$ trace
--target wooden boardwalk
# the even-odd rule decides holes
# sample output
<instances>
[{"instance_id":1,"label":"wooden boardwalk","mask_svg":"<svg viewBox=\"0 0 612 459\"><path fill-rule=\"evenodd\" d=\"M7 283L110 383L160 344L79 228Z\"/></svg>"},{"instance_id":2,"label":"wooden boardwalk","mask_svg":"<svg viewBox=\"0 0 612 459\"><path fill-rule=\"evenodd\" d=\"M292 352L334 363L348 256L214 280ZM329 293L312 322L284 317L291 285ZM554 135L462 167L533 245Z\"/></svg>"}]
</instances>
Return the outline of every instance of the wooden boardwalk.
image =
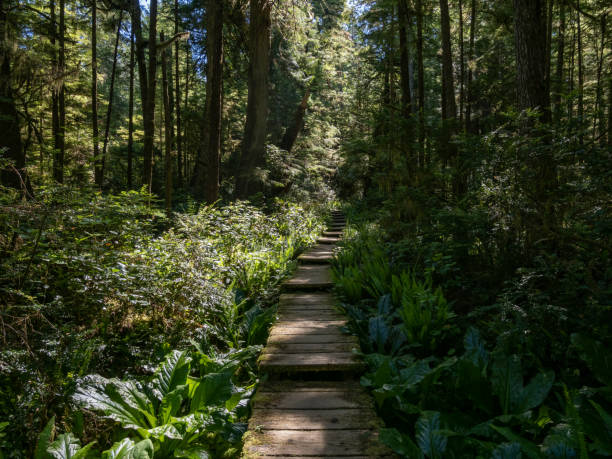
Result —
<instances>
[{"instance_id":1,"label":"wooden boardwalk","mask_svg":"<svg viewBox=\"0 0 612 459\"><path fill-rule=\"evenodd\" d=\"M267 345L259 361L260 373L268 373L269 379L260 386L252 402L253 411L243 450L243 458L267 457L286 458L351 458L356 459L392 457L391 453L377 442L377 431L382 425L375 413L372 400L358 382L358 376L364 369L364 364L352 351L359 347L355 337L342 333L341 327L346 324L345 318L334 307L334 297L329 291L333 284L329 265L344 225L344 216L334 212L330 229L318 240L318 244L299 257L300 264L294 276L283 284L283 293L280 298L277 323L271 329Z\"/></svg>"}]
</instances>

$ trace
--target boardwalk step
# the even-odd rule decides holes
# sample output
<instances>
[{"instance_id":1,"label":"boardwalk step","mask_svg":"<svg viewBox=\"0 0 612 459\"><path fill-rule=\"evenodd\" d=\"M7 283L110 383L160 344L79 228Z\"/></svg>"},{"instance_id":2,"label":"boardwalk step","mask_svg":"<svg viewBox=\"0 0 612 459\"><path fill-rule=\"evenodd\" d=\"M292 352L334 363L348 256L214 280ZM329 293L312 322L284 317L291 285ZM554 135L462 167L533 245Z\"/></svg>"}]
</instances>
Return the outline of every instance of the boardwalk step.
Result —
<instances>
[{"instance_id":1,"label":"boardwalk step","mask_svg":"<svg viewBox=\"0 0 612 459\"><path fill-rule=\"evenodd\" d=\"M320 244L336 244L340 239L336 237L321 237L317 239L317 242Z\"/></svg>"},{"instance_id":2,"label":"boardwalk step","mask_svg":"<svg viewBox=\"0 0 612 459\"><path fill-rule=\"evenodd\" d=\"M334 250L336 246L329 244L318 244L307 251L298 257L298 261L302 263L311 264L322 264L329 263L334 257Z\"/></svg>"},{"instance_id":3,"label":"boardwalk step","mask_svg":"<svg viewBox=\"0 0 612 459\"><path fill-rule=\"evenodd\" d=\"M330 268L328 265L300 265L296 271L294 277L286 281L282 285L282 289L286 291L289 290L311 290L328 289L332 287L333 285Z\"/></svg>"},{"instance_id":4,"label":"boardwalk step","mask_svg":"<svg viewBox=\"0 0 612 459\"><path fill-rule=\"evenodd\" d=\"M267 456L278 457L318 457L322 458L345 457L361 458L372 457L392 457L389 451L378 442L377 431L382 425L374 412L372 400L356 382L344 381L340 382L314 382L306 383L268 382L259 389L253 400L254 411L249 423L249 430L243 451L243 458Z\"/></svg>"}]
</instances>

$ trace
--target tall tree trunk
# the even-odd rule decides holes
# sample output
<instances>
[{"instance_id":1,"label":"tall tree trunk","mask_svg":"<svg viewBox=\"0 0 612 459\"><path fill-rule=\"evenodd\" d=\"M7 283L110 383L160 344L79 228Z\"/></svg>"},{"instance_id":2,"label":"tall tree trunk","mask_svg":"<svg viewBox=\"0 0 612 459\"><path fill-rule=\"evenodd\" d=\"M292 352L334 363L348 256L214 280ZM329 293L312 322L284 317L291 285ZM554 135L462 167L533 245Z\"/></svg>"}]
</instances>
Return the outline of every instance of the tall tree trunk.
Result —
<instances>
[{"instance_id":1,"label":"tall tree trunk","mask_svg":"<svg viewBox=\"0 0 612 459\"><path fill-rule=\"evenodd\" d=\"M162 60L162 94L164 114L165 142L165 205L166 213L170 214L172 210L172 186L173 173L172 169L173 161L173 151L174 143L173 122L172 109L170 101L168 74L168 51L163 49L161 58ZM164 41L163 31L160 35L161 42Z\"/></svg>"},{"instance_id":2,"label":"tall tree trunk","mask_svg":"<svg viewBox=\"0 0 612 459\"><path fill-rule=\"evenodd\" d=\"M580 126L580 131L579 138L581 145L584 140L583 132L584 122L584 78L583 59L582 36L580 12L576 11L577 33L577 42L578 64L578 119ZM579 0L578 1L578 7L579 5Z\"/></svg>"},{"instance_id":3,"label":"tall tree trunk","mask_svg":"<svg viewBox=\"0 0 612 459\"><path fill-rule=\"evenodd\" d=\"M473 70L475 66L475 35L477 11L476 8L476 0L471 0L471 7L470 31L469 46L469 59L467 81L467 97L465 121L466 125L466 131L469 133L473 133L472 118L472 109L474 100L473 79Z\"/></svg>"},{"instance_id":4,"label":"tall tree trunk","mask_svg":"<svg viewBox=\"0 0 612 459\"><path fill-rule=\"evenodd\" d=\"M407 0L399 0L398 5L400 49L400 81L402 92L402 115L406 121L409 119L412 111L412 106L410 87L409 51L407 34L410 22ZM410 125L406 124L406 129L410 130ZM410 133L407 132L409 138Z\"/></svg>"},{"instance_id":5,"label":"tall tree trunk","mask_svg":"<svg viewBox=\"0 0 612 459\"><path fill-rule=\"evenodd\" d=\"M465 91L465 66L464 43L464 25L463 8L463 4L462 0L459 0L459 24L460 64L460 94L459 98L460 104L459 111L460 125L464 127L464 113Z\"/></svg>"},{"instance_id":6,"label":"tall tree trunk","mask_svg":"<svg viewBox=\"0 0 612 459\"><path fill-rule=\"evenodd\" d=\"M608 130L607 134L608 148L612 147L612 66L610 72L608 79Z\"/></svg>"},{"instance_id":7,"label":"tall tree trunk","mask_svg":"<svg viewBox=\"0 0 612 459\"><path fill-rule=\"evenodd\" d=\"M150 0L150 7L149 30L149 61L146 97L146 104L143 102L144 140L143 144L144 166L144 173L143 182L147 187L148 192L152 192L153 170L153 149L155 130L155 105L156 83L157 61L157 0Z\"/></svg>"},{"instance_id":8,"label":"tall tree trunk","mask_svg":"<svg viewBox=\"0 0 612 459\"><path fill-rule=\"evenodd\" d=\"M52 107L52 126L53 152L52 156L53 160L52 172L55 179L56 173L55 165L58 145L59 143L59 128L60 124L59 117L59 86L56 80L54 82L51 89ZM58 52L56 44L58 32L57 29L57 23L55 1L51 0L50 5L51 27L51 39L50 39L52 51L51 58L52 71L54 76L54 80L58 79L60 75L58 64Z\"/></svg>"},{"instance_id":9,"label":"tall tree trunk","mask_svg":"<svg viewBox=\"0 0 612 459\"><path fill-rule=\"evenodd\" d=\"M130 57L129 88L128 117L128 134L127 157L127 183L128 189L133 189L133 135L134 127L133 123L134 101L134 88L135 54L135 44L134 25L131 23L130 46Z\"/></svg>"},{"instance_id":10,"label":"tall tree trunk","mask_svg":"<svg viewBox=\"0 0 612 459\"><path fill-rule=\"evenodd\" d=\"M5 186L17 189L31 194L31 188L25 167L26 163L25 151L22 142L18 115L13 94L11 68L11 46L9 40L9 33L8 16L10 9L9 1L0 0L0 134L0 146L7 149L6 155L8 159L12 160L13 164L0 170L0 183Z\"/></svg>"},{"instance_id":11,"label":"tall tree trunk","mask_svg":"<svg viewBox=\"0 0 612 459\"><path fill-rule=\"evenodd\" d=\"M59 183L63 183L64 179L65 143L65 82L64 84L65 76L65 0L59 0L59 48L58 71L60 80L58 94L58 128L54 142L54 149L53 174L55 180Z\"/></svg>"},{"instance_id":12,"label":"tall tree trunk","mask_svg":"<svg viewBox=\"0 0 612 459\"><path fill-rule=\"evenodd\" d=\"M542 122L550 122L550 99L546 84L546 60L545 49L537 43L545 43L546 23L546 5L545 0L514 0L515 19L514 28L517 69L517 84L518 106L520 110L530 110L540 112ZM527 226L527 243L530 247L537 238L544 237L555 224L555 214L553 204L556 181L556 170L554 157L549 151L536 158L526 153L524 159L527 163L527 167L535 171L536 177L531 179L530 187L533 187L534 202L539 208L533 219ZM526 135L530 134L529 128L533 126L532 120L525 121Z\"/></svg>"},{"instance_id":13,"label":"tall tree trunk","mask_svg":"<svg viewBox=\"0 0 612 459\"><path fill-rule=\"evenodd\" d=\"M563 92L563 76L564 60L565 38L565 30L566 26L565 15L565 2L562 0L559 3L559 15L560 19L558 32L557 45L557 51L556 74L553 95L553 105L554 119L556 123L559 123L561 119L561 96Z\"/></svg>"},{"instance_id":14,"label":"tall tree trunk","mask_svg":"<svg viewBox=\"0 0 612 459\"><path fill-rule=\"evenodd\" d=\"M175 83L176 105L176 130L177 162L177 170L178 186L182 185L183 177L183 150L181 124L181 106L180 83L179 54L179 42L175 41ZM178 0L174 0L174 33L176 36L179 32L179 15Z\"/></svg>"},{"instance_id":15,"label":"tall tree trunk","mask_svg":"<svg viewBox=\"0 0 612 459\"><path fill-rule=\"evenodd\" d=\"M549 0L547 5L548 9L546 19L546 44L545 57L546 55L545 64L545 78L547 90L550 101L551 79L551 60L552 38L553 16L554 0Z\"/></svg>"},{"instance_id":16,"label":"tall tree trunk","mask_svg":"<svg viewBox=\"0 0 612 459\"><path fill-rule=\"evenodd\" d=\"M310 89L307 89L295 113L292 124L287 129L280 144L280 148L290 153L300 132L303 126L305 113L308 106L308 101L311 93Z\"/></svg>"},{"instance_id":17,"label":"tall tree trunk","mask_svg":"<svg viewBox=\"0 0 612 459\"><path fill-rule=\"evenodd\" d=\"M92 57L91 61L92 73L91 94L92 114L92 135L93 147L94 169L94 179L95 183L98 187L102 187L103 183L103 172L102 159L100 155L99 146L98 110L97 93L97 4L96 0L92 0L91 45Z\"/></svg>"},{"instance_id":18,"label":"tall tree trunk","mask_svg":"<svg viewBox=\"0 0 612 459\"><path fill-rule=\"evenodd\" d=\"M416 0L417 30L417 67L419 114L419 165L422 169L425 165L425 117L424 119L425 103L424 72L423 49L423 15L422 0Z\"/></svg>"},{"instance_id":19,"label":"tall tree trunk","mask_svg":"<svg viewBox=\"0 0 612 459\"><path fill-rule=\"evenodd\" d=\"M448 0L440 0L441 20L442 56L442 116L443 120L451 120L456 119L456 105L454 89L453 75L452 56L450 32L450 21L448 4Z\"/></svg>"},{"instance_id":20,"label":"tall tree trunk","mask_svg":"<svg viewBox=\"0 0 612 459\"><path fill-rule=\"evenodd\" d=\"M184 106L186 110L188 107L189 93L190 71L190 54L189 47L185 56L185 91ZM183 175L185 178L189 177L190 171L190 159L188 153L188 146L187 123L185 123L183 135L184 143L185 147L184 164L183 162L184 170Z\"/></svg>"},{"instance_id":21,"label":"tall tree trunk","mask_svg":"<svg viewBox=\"0 0 612 459\"><path fill-rule=\"evenodd\" d=\"M263 163L265 155L266 129L268 116L270 36L271 19L270 17L272 2L268 0L250 0L249 46L248 97L247 106L246 123L242 146L242 152L236 179L236 197L245 198L254 193L261 190L257 178L253 176L255 168Z\"/></svg>"},{"instance_id":22,"label":"tall tree trunk","mask_svg":"<svg viewBox=\"0 0 612 459\"><path fill-rule=\"evenodd\" d=\"M606 36L607 22L607 14L601 14L600 23L600 29L601 39L599 47L599 51L597 71L596 98L595 111L596 115L594 120L593 133L593 139L599 138L602 145L605 144L605 135L606 131L605 126L605 114L603 96L603 75L604 55L606 44L605 40ZM598 128L595 127L599 121Z\"/></svg>"},{"instance_id":23,"label":"tall tree trunk","mask_svg":"<svg viewBox=\"0 0 612 459\"><path fill-rule=\"evenodd\" d=\"M98 185L102 185L104 175L108 142L110 130L110 126L114 96L114 88L115 82L118 51L123 12L121 12L119 17L115 42L112 67L107 110L106 117L105 130L101 162L101 183Z\"/></svg>"},{"instance_id":24,"label":"tall tree trunk","mask_svg":"<svg viewBox=\"0 0 612 459\"><path fill-rule=\"evenodd\" d=\"M545 0L514 0L515 20L515 41L517 65L517 81L518 106L520 110L531 109L542 112L542 119L545 123L550 120L550 100L546 85L546 49L537 44L546 43L546 23Z\"/></svg>"},{"instance_id":25,"label":"tall tree trunk","mask_svg":"<svg viewBox=\"0 0 612 459\"><path fill-rule=\"evenodd\" d=\"M219 195L222 116L223 92L223 67L224 63L223 48L223 1L215 0L209 0L209 7L210 11L208 27L209 32L207 45L210 57L208 65L207 88L207 108L208 120L207 139L208 143L206 149L207 163L205 185L205 200L209 203L213 203L218 200ZM265 139L265 123L264 125L264 141Z\"/></svg>"},{"instance_id":26,"label":"tall tree trunk","mask_svg":"<svg viewBox=\"0 0 612 459\"><path fill-rule=\"evenodd\" d=\"M569 87L568 89L571 96L567 98L567 106L568 120L572 121L574 117L574 97L573 95L575 87L575 81L576 50L577 38L576 29L574 25L576 23L573 19L574 13L572 7L569 10L572 33L571 49L570 56L569 73L568 77Z\"/></svg>"}]
</instances>

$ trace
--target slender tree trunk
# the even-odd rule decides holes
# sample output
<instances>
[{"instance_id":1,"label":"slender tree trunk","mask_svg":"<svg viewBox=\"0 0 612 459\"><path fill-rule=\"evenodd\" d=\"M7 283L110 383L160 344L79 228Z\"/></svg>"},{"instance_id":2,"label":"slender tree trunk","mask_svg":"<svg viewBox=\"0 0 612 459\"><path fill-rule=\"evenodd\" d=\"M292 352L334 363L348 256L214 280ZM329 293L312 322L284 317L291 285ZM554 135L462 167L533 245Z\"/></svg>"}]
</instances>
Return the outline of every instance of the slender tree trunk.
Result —
<instances>
[{"instance_id":1,"label":"slender tree trunk","mask_svg":"<svg viewBox=\"0 0 612 459\"><path fill-rule=\"evenodd\" d=\"M408 37L407 35L410 22L407 0L399 0L398 5L400 49L400 76L402 92L402 114L405 120L409 120L412 110L412 106L410 87L409 49L408 44ZM408 123L405 128L409 131L410 127ZM409 138L410 133L407 132Z\"/></svg>"},{"instance_id":2,"label":"slender tree trunk","mask_svg":"<svg viewBox=\"0 0 612 459\"><path fill-rule=\"evenodd\" d=\"M469 133L473 133L472 118L472 109L474 100L473 79L473 70L475 66L475 35L477 11L476 8L476 0L471 0L471 7L470 31L469 46L469 60L467 82L467 97L465 121L466 125L466 131Z\"/></svg>"},{"instance_id":3,"label":"slender tree trunk","mask_svg":"<svg viewBox=\"0 0 612 459\"><path fill-rule=\"evenodd\" d=\"M425 163L425 117L424 119L425 103L424 72L423 49L423 15L422 0L416 0L417 18L417 61L419 114L419 166L424 169Z\"/></svg>"},{"instance_id":4,"label":"slender tree trunk","mask_svg":"<svg viewBox=\"0 0 612 459\"><path fill-rule=\"evenodd\" d=\"M208 47L210 59L208 64L207 93L208 134L207 138L208 142L206 150L207 162L205 186L205 198L207 203L214 203L219 198L221 140L223 92L223 67L224 63L223 46L223 1L211 0L208 5L210 10L208 30L210 31ZM265 135L265 123L264 125L264 137Z\"/></svg>"},{"instance_id":5,"label":"slender tree trunk","mask_svg":"<svg viewBox=\"0 0 612 459\"><path fill-rule=\"evenodd\" d=\"M55 179L56 170L55 166L58 144L59 146L59 127L60 123L59 118L59 86L55 80L51 90L52 102L52 126L53 152L52 156L53 160L52 172ZM50 5L51 27L51 40L50 40L52 49L51 59L52 71L56 81L59 77L60 73L58 65L58 52L56 44L58 32L57 29L57 23L55 1L51 0Z\"/></svg>"},{"instance_id":6,"label":"slender tree trunk","mask_svg":"<svg viewBox=\"0 0 612 459\"><path fill-rule=\"evenodd\" d=\"M65 84L64 82L65 76L65 0L59 0L59 49L58 72L60 80L58 94L58 128L54 142L54 148L53 175L55 180L59 183L63 183L64 179L65 143Z\"/></svg>"},{"instance_id":7,"label":"slender tree trunk","mask_svg":"<svg viewBox=\"0 0 612 459\"><path fill-rule=\"evenodd\" d=\"M454 89L453 75L452 56L450 32L450 21L448 4L448 0L440 0L441 18L442 55L442 116L443 120L451 120L456 118L456 105Z\"/></svg>"},{"instance_id":8,"label":"slender tree trunk","mask_svg":"<svg viewBox=\"0 0 612 459\"><path fill-rule=\"evenodd\" d=\"M545 54L546 58L545 63L545 78L547 90L550 101L551 79L551 60L552 38L553 16L554 0L549 0L547 5L548 9L546 19L547 17L546 26L546 47Z\"/></svg>"},{"instance_id":9,"label":"slender tree trunk","mask_svg":"<svg viewBox=\"0 0 612 459\"><path fill-rule=\"evenodd\" d=\"M460 94L459 98L460 104L459 111L460 125L464 127L464 112L465 90L465 66L464 43L464 27L463 8L463 4L462 0L459 0L459 24L460 64Z\"/></svg>"},{"instance_id":10,"label":"slender tree trunk","mask_svg":"<svg viewBox=\"0 0 612 459\"><path fill-rule=\"evenodd\" d=\"M271 10L272 2L268 0L250 0L249 49L248 94L245 132L243 138L241 158L236 180L236 197L245 198L262 189L254 174L255 168L263 163L265 155L266 129L268 114L268 93L270 44Z\"/></svg>"},{"instance_id":11,"label":"slender tree trunk","mask_svg":"<svg viewBox=\"0 0 612 459\"><path fill-rule=\"evenodd\" d=\"M179 42L175 41L175 83L176 105L176 130L177 162L177 170L178 186L182 185L183 179L183 150L181 124L181 106L180 83L179 54ZM176 36L179 32L179 15L178 0L174 0L174 32Z\"/></svg>"},{"instance_id":12,"label":"slender tree trunk","mask_svg":"<svg viewBox=\"0 0 612 459\"><path fill-rule=\"evenodd\" d=\"M133 189L133 135L134 127L133 123L134 101L134 91L135 51L135 44L134 27L132 23L131 27L130 42L130 57L129 90L128 115L128 135L127 158L127 183L128 189Z\"/></svg>"},{"instance_id":13,"label":"slender tree trunk","mask_svg":"<svg viewBox=\"0 0 612 459\"><path fill-rule=\"evenodd\" d=\"M102 187L103 183L103 167L99 149L98 107L97 96L97 4L96 0L92 0L91 46L92 52L92 58L91 62L92 72L91 98L92 102L92 133L94 165L94 176L95 183L98 187Z\"/></svg>"},{"instance_id":14,"label":"slender tree trunk","mask_svg":"<svg viewBox=\"0 0 612 459\"><path fill-rule=\"evenodd\" d=\"M567 98L567 104L568 120L572 121L574 117L574 100L575 78L576 52L577 36L573 18L574 13L572 8L569 9L570 18L570 22L572 29L572 35L569 72L568 78L569 86L569 92L571 96Z\"/></svg>"},{"instance_id":15,"label":"slender tree trunk","mask_svg":"<svg viewBox=\"0 0 612 459\"><path fill-rule=\"evenodd\" d=\"M172 109L170 101L168 74L168 51L163 49L161 58L162 60L162 94L164 114L165 142L165 205L166 213L169 214L172 212L172 186L173 173L172 169L173 161L173 149L174 145L173 124ZM162 43L164 40L163 31L159 36Z\"/></svg>"},{"instance_id":16,"label":"slender tree trunk","mask_svg":"<svg viewBox=\"0 0 612 459\"><path fill-rule=\"evenodd\" d=\"M606 36L607 22L607 14L602 14L600 21L600 29L601 39L599 47L600 52L598 57L597 76L595 112L596 116L594 120L593 133L593 138L595 139L599 137L601 144L605 144L605 135L606 131L605 126L605 114L603 96L603 75L604 55L606 44L605 40ZM599 122L599 127L596 129L597 122Z\"/></svg>"},{"instance_id":17,"label":"slender tree trunk","mask_svg":"<svg viewBox=\"0 0 612 459\"><path fill-rule=\"evenodd\" d=\"M5 186L21 190L27 196L26 192L32 193L26 169L26 159L21 137L19 119L13 94L11 66L11 47L9 41L9 27L8 23L9 5L6 0L0 0L0 134L0 146L7 149L6 155L8 159L12 160L13 164L0 170L0 183Z\"/></svg>"},{"instance_id":18,"label":"slender tree trunk","mask_svg":"<svg viewBox=\"0 0 612 459\"><path fill-rule=\"evenodd\" d=\"M143 104L144 138L143 150L144 158L144 176L143 183L146 184L148 192L152 192L153 170L153 152L155 129L155 105L156 83L157 61L157 0L150 0L150 7L149 30L149 56L148 81L146 96L146 104Z\"/></svg>"},{"instance_id":19,"label":"slender tree trunk","mask_svg":"<svg viewBox=\"0 0 612 459\"><path fill-rule=\"evenodd\" d=\"M563 90L563 76L564 60L565 38L565 29L566 25L565 16L565 2L562 0L559 3L559 15L560 19L558 32L557 45L557 60L556 67L555 88L553 94L553 105L554 119L556 123L560 123L562 110L561 107L561 97Z\"/></svg>"},{"instance_id":20,"label":"slender tree trunk","mask_svg":"<svg viewBox=\"0 0 612 459\"><path fill-rule=\"evenodd\" d=\"M584 140L583 132L584 122L584 80L583 59L582 36L580 12L576 11L577 31L577 42L578 64L578 119L580 126L580 133L579 138L581 145ZM578 7L579 5L579 0L578 1Z\"/></svg>"},{"instance_id":21,"label":"slender tree trunk","mask_svg":"<svg viewBox=\"0 0 612 459\"><path fill-rule=\"evenodd\" d=\"M290 153L300 132L303 126L305 113L308 106L308 101L311 93L310 89L307 89L295 113L292 124L287 129L280 144L280 148Z\"/></svg>"},{"instance_id":22,"label":"slender tree trunk","mask_svg":"<svg viewBox=\"0 0 612 459\"><path fill-rule=\"evenodd\" d=\"M111 73L111 79L110 83L108 103L106 117L105 130L101 162L101 183L98 185L102 185L104 175L106 160L108 141L109 140L110 126L114 96L114 88L115 82L118 51L122 21L122 16L123 12L121 12L118 22L115 44L114 48L113 61Z\"/></svg>"},{"instance_id":23,"label":"slender tree trunk","mask_svg":"<svg viewBox=\"0 0 612 459\"><path fill-rule=\"evenodd\" d=\"M189 93L190 71L190 55L189 48L185 56L185 93L184 106L186 110L188 109ZM187 123L185 123L184 131L183 136L185 148L184 165L184 170L183 175L186 179L190 174L190 161L188 153L188 148L189 144L188 142Z\"/></svg>"}]
</instances>

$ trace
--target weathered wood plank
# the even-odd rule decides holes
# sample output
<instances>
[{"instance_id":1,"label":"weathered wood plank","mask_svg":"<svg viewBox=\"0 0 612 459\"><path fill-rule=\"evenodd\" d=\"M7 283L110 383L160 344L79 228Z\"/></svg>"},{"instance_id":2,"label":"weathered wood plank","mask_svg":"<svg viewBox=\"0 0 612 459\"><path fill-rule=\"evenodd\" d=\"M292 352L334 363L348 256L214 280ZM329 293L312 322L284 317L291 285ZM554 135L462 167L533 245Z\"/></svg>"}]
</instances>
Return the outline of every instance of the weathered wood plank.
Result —
<instances>
[{"instance_id":1,"label":"weathered wood plank","mask_svg":"<svg viewBox=\"0 0 612 459\"><path fill-rule=\"evenodd\" d=\"M252 401L253 407L255 409L295 410L300 409L310 410L351 409L373 409L373 404L372 400L362 388L352 391L339 388L334 389L322 387L323 390L319 390L304 388L300 390L289 390L277 392L258 390ZM343 382L335 382L337 388Z\"/></svg>"},{"instance_id":2,"label":"weathered wood plank","mask_svg":"<svg viewBox=\"0 0 612 459\"><path fill-rule=\"evenodd\" d=\"M325 231L321 234L324 236L329 237L335 237L340 238L343 234L343 232L341 231Z\"/></svg>"},{"instance_id":3,"label":"weathered wood plank","mask_svg":"<svg viewBox=\"0 0 612 459\"><path fill-rule=\"evenodd\" d=\"M307 334L279 334L269 335L268 344L277 343L311 344L334 343L340 343L344 342L353 343L357 342L354 336L343 334L339 332L333 333Z\"/></svg>"},{"instance_id":4,"label":"weathered wood plank","mask_svg":"<svg viewBox=\"0 0 612 459\"><path fill-rule=\"evenodd\" d=\"M315 329L326 328L326 329L334 327L338 328L346 325L347 321L346 319L334 320L320 321L316 321L305 319L298 319L289 321L285 319L281 315L281 320L276 322L273 327L281 329L292 328L306 329L313 328Z\"/></svg>"},{"instance_id":5,"label":"weathered wood plank","mask_svg":"<svg viewBox=\"0 0 612 459\"><path fill-rule=\"evenodd\" d=\"M296 307L284 307L277 311L281 321L303 320L318 321L331 321L346 320L345 316L330 308L327 310L323 309L313 310L306 307Z\"/></svg>"},{"instance_id":6,"label":"weathered wood plank","mask_svg":"<svg viewBox=\"0 0 612 459\"><path fill-rule=\"evenodd\" d=\"M328 237L319 237L316 241L320 244L336 244L338 241L339 243L340 238Z\"/></svg>"},{"instance_id":7,"label":"weathered wood plank","mask_svg":"<svg viewBox=\"0 0 612 459\"><path fill-rule=\"evenodd\" d=\"M251 432L254 438L245 445L249 454L280 455L286 455L319 456L323 457L336 456L359 455L380 457L385 451L378 441L376 431L368 430L340 430L330 431L326 430L310 431L288 430L272 430L257 433Z\"/></svg>"},{"instance_id":8,"label":"weathered wood plank","mask_svg":"<svg viewBox=\"0 0 612 459\"><path fill-rule=\"evenodd\" d=\"M316 289L329 288L333 286L330 268L328 265L300 265L296 271L294 277L286 281L282 285L283 289Z\"/></svg>"},{"instance_id":9,"label":"weathered wood plank","mask_svg":"<svg viewBox=\"0 0 612 459\"><path fill-rule=\"evenodd\" d=\"M308 327L290 326L286 325L280 326L274 325L270 331L270 335L305 335L328 334L334 334L334 332L341 334L339 326L327 323L323 323L318 326Z\"/></svg>"},{"instance_id":10,"label":"weathered wood plank","mask_svg":"<svg viewBox=\"0 0 612 459\"><path fill-rule=\"evenodd\" d=\"M371 409L363 408L355 409L332 409L310 410L287 410L261 409L255 410L249 422L249 427L253 429L266 430L318 430L373 429L382 427L382 422L376 417Z\"/></svg>"},{"instance_id":11,"label":"weathered wood plank","mask_svg":"<svg viewBox=\"0 0 612 459\"><path fill-rule=\"evenodd\" d=\"M271 343L266 346L265 352L272 354L272 353L291 354L329 353L346 352L350 353L354 349L358 348L355 343L345 342L343 343Z\"/></svg>"},{"instance_id":12,"label":"weathered wood plank","mask_svg":"<svg viewBox=\"0 0 612 459\"><path fill-rule=\"evenodd\" d=\"M265 350L259 359L259 367L264 371L280 373L289 372L318 372L322 371L347 372L359 372L365 369L365 365L358 356L350 352L324 353L296 354L287 354L269 353Z\"/></svg>"},{"instance_id":13,"label":"weathered wood plank","mask_svg":"<svg viewBox=\"0 0 612 459\"><path fill-rule=\"evenodd\" d=\"M326 308L330 306L334 306L336 302L334 296L328 292L313 292L311 293L285 293L280 295L279 302L280 307L287 305L309 305L312 309L319 308Z\"/></svg>"}]
</instances>

